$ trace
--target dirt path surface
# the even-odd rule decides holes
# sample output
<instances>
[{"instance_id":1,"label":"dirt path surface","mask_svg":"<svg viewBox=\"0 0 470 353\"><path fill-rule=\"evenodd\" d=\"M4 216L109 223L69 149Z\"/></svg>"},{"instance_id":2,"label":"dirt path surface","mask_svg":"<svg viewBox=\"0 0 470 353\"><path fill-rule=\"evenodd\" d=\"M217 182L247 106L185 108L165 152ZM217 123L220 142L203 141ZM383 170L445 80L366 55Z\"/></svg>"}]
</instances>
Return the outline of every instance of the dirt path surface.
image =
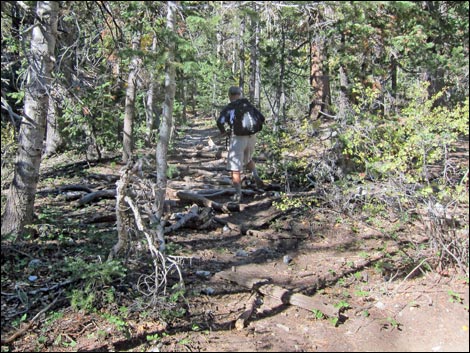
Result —
<instances>
[{"instance_id":1,"label":"dirt path surface","mask_svg":"<svg viewBox=\"0 0 470 353\"><path fill-rule=\"evenodd\" d=\"M179 333L180 337L188 340L190 350L216 351L469 351L468 285L464 281L431 273L411 279L393 278L393 269L378 271L382 260L399 252L400 239L392 240L372 229L362 229L360 233L352 233L350 228L337 223L330 215L316 214L319 222L292 215L286 216L271 205L276 193L258 193L253 197L245 196L241 211L224 217L230 226L205 233L184 234L171 238L178 243L190 242L191 250L200 253L194 271L209 271L208 279L196 280L192 285L193 290L200 290L201 295L194 304L193 315L199 315L207 321L208 330L204 332ZM271 284L294 293L301 292L319 300L329 308L345 305L338 315L338 323L333 322L336 318L318 319L314 312L289 303L288 299L280 300L226 280L220 276L220 271L231 272L234 279L254 278L268 279ZM208 136L216 135L215 129L201 130L197 126L188 133L193 139L184 138L186 144L205 145ZM212 180L222 180L227 177L224 167L224 157L215 161L198 157L195 163L204 166L210 165L220 172ZM237 328L237 319L254 305L254 309L244 329ZM460 292L467 302L463 305L453 302L450 292ZM264 218L269 222L252 232L246 230ZM201 189L207 186L208 179L202 178ZM195 182L193 190L199 188ZM231 230L230 225L238 225Z\"/></svg>"},{"instance_id":2,"label":"dirt path surface","mask_svg":"<svg viewBox=\"0 0 470 353\"><path fill-rule=\"evenodd\" d=\"M246 187L239 211L212 211L212 218L203 229L182 228L168 235L168 243L175 253L182 253L191 258L182 267L186 288L187 309L181 319L167 321L143 318L142 312L135 312L122 324L105 320L103 316L66 309L53 326L46 326L44 320L9 345L2 345L2 351L156 351L397 351L427 351L440 352L469 351L468 279L451 273L425 272L423 264L411 264L407 269L394 267L403 258L402 247L410 238L417 239L424 236L419 228L401 229L397 237L391 237L377 230L363 226L352 227L333 211L313 209L308 212L281 210L275 205L280 199L280 192L273 183L264 190ZM225 142L215 137L218 131L207 121L202 121L182 131L170 156L169 163L176 175L169 180L168 196L174 203L173 213L184 212L192 203L182 202L177 195L181 192L202 195L225 206L229 200L231 187L225 167L224 152L216 148ZM212 190L226 190L216 195ZM2 311L7 308L2 299Z\"/></svg>"}]
</instances>

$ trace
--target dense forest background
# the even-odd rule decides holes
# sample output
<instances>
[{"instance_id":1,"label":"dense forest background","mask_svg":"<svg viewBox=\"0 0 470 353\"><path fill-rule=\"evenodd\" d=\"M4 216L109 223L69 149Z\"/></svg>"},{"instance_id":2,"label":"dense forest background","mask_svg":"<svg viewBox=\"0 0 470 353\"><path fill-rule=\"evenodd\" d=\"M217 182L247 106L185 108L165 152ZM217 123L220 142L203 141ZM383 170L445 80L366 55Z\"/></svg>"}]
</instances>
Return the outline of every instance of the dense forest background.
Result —
<instances>
[{"instance_id":1,"label":"dense forest background","mask_svg":"<svg viewBox=\"0 0 470 353\"><path fill-rule=\"evenodd\" d=\"M141 150L154 150L155 200L152 210L157 227L155 240L161 251L165 251L163 208L167 181L171 174L166 157L181 130L199 119L215 120L226 101L229 86L241 86L246 97L261 109L268 120L260 136L258 156L267 162L259 165L262 178L279 184L283 193L279 208L326 207L345 214L361 213L372 224L377 216L394 218L402 224L416 219L425 223L432 240L427 244L435 256L434 267L456 267L468 277L468 225L469 3L458 1L377 1L372 2L306 1L177 1L159 2L145 1L1 1L2 63L1 133L2 167L2 241L17 241L35 229L35 200L41 165L54 156L63 155L73 160L81 156L87 161L100 161L118 152L122 165L132 165L142 156ZM288 197L289 192L305 192L305 197ZM467 160L455 157L458 151L466 151ZM308 192L314 190L316 200Z\"/></svg>"},{"instance_id":2,"label":"dense forest background","mask_svg":"<svg viewBox=\"0 0 470 353\"><path fill-rule=\"evenodd\" d=\"M399 2L118 2L51 2L51 8L41 9L45 2L28 2L2 1L2 191L11 185L8 207L2 192L2 232L20 232L31 222L40 158L70 151L83 152L89 159L100 158L107 152L121 150L124 164L139 148L160 146L160 167L165 169L165 158L174 130L201 116L216 117L226 100L227 86L240 85L248 97L266 113L268 123L262 137L265 152L269 154L271 166L263 171L265 178L282 181L286 189L307 189L326 180L359 185L363 179L393 181L389 196L402 210L415 207L417 202L446 210L457 202L463 202L468 183L468 166L454 165L448 156L459 137L468 135L468 3L447 1ZM35 53L34 30L44 24L43 14L53 29L50 36L44 35L51 54ZM320 152L315 159L302 157L301 151L307 145ZM166 182L162 176L159 181L164 188ZM16 162L16 175L11 184Z\"/></svg>"}]
</instances>

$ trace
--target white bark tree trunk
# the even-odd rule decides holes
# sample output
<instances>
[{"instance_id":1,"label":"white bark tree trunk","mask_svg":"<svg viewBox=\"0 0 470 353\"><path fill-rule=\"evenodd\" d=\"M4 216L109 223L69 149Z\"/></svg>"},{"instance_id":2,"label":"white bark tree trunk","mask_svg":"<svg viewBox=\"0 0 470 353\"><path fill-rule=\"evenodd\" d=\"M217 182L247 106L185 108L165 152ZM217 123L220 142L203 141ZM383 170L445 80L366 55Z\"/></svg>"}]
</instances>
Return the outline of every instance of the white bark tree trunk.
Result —
<instances>
[{"instance_id":1,"label":"white bark tree trunk","mask_svg":"<svg viewBox=\"0 0 470 353\"><path fill-rule=\"evenodd\" d=\"M155 81L157 75L152 71L150 75L150 81L145 102L146 126L146 134L145 143L146 147L151 147L154 141L154 130L159 127L160 123L157 115L156 106L156 96L158 84ZM152 46L152 53L156 53L157 47L157 40L154 35Z\"/></svg>"},{"instance_id":2,"label":"white bark tree trunk","mask_svg":"<svg viewBox=\"0 0 470 353\"><path fill-rule=\"evenodd\" d=\"M59 5L59 1L38 1L36 7L36 14L37 18L33 27L29 57L29 66L25 88L24 109L25 119L23 119L19 134L18 148L14 176L9 192L4 213L2 219L1 234L15 233L16 234L24 232L26 225L31 224L33 220L35 196L39 177L39 170L44 139L50 89L51 85L51 73L55 60L54 53L57 34L57 28Z\"/></svg>"},{"instance_id":3,"label":"white bark tree trunk","mask_svg":"<svg viewBox=\"0 0 470 353\"><path fill-rule=\"evenodd\" d=\"M260 102L260 77L259 46L259 19L255 17L252 17L251 27L252 33L252 37L250 45L251 63L251 70L249 90L249 96L254 105L259 108ZM253 9L256 13L258 11L258 7L255 2L253 5Z\"/></svg>"},{"instance_id":4,"label":"white bark tree trunk","mask_svg":"<svg viewBox=\"0 0 470 353\"><path fill-rule=\"evenodd\" d=\"M126 94L125 111L123 134L123 152L122 159L123 163L127 163L131 157L133 152L134 139L133 138L133 124L135 117L135 102L137 81L137 77L140 67L141 59L136 55L134 55L130 64L130 69L127 84ZM138 32L132 40L132 49L135 51L139 49L141 36Z\"/></svg>"},{"instance_id":5,"label":"white bark tree trunk","mask_svg":"<svg viewBox=\"0 0 470 353\"><path fill-rule=\"evenodd\" d=\"M165 99L163 104L162 117L159 134L159 140L157 145L156 158L157 176L156 189L156 217L159 223L157 226L157 235L159 243L159 251L165 252L164 225L163 215L164 209L164 202L166 194L167 180L167 153L170 140L173 123L173 105L176 87L175 78L175 41L170 39L168 42L168 57L165 70ZM167 1L167 29L176 35L175 30L175 10L177 3L173 1Z\"/></svg>"}]
</instances>

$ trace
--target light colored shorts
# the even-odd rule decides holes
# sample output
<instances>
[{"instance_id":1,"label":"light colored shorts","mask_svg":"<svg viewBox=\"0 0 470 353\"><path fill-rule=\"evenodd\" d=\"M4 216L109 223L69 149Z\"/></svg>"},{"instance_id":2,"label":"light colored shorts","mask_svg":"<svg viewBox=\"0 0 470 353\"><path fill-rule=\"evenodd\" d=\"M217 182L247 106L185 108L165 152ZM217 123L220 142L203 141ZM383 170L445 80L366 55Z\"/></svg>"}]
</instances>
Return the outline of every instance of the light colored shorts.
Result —
<instances>
[{"instance_id":1,"label":"light colored shorts","mask_svg":"<svg viewBox=\"0 0 470 353\"><path fill-rule=\"evenodd\" d=\"M243 171L244 166L251 161L255 146L256 142L256 135L242 136L238 136L232 135L230 141L230 146L227 159L227 170L232 171Z\"/></svg>"}]
</instances>

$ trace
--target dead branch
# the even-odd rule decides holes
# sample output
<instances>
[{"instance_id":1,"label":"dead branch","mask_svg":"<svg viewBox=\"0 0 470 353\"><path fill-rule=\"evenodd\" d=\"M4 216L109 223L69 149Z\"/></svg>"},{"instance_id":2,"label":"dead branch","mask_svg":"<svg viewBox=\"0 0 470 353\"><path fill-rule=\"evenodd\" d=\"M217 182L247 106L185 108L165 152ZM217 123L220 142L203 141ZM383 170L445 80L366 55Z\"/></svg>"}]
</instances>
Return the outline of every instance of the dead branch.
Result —
<instances>
[{"instance_id":1,"label":"dead branch","mask_svg":"<svg viewBox=\"0 0 470 353\"><path fill-rule=\"evenodd\" d=\"M165 234L173 231L178 229L182 227L189 222L195 219L198 219L199 217L198 213L199 209L198 205L193 205L186 214L177 221L177 222L170 226L165 228Z\"/></svg>"},{"instance_id":2,"label":"dead branch","mask_svg":"<svg viewBox=\"0 0 470 353\"><path fill-rule=\"evenodd\" d=\"M24 326L9 337L4 339L2 336L1 341L1 345L6 345L11 343L29 330L37 319L44 313L48 311L57 301L59 297L62 293L62 291L60 291L57 295L53 301L40 311Z\"/></svg>"},{"instance_id":3,"label":"dead branch","mask_svg":"<svg viewBox=\"0 0 470 353\"><path fill-rule=\"evenodd\" d=\"M331 304L325 303L325 301L320 294L316 294L312 297L299 293L293 293L293 292L278 286L272 285L266 285L259 288L259 292L264 295L280 300L284 304L289 304L297 306L310 311L315 309L319 311L328 317L337 317L340 311Z\"/></svg>"},{"instance_id":4,"label":"dead branch","mask_svg":"<svg viewBox=\"0 0 470 353\"><path fill-rule=\"evenodd\" d=\"M212 219L218 223L223 225L226 226L232 230L234 230L240 234L246 234L247 230L243 224L241 225L236 224L219 217L215 217Z\"/></svg>"},{"instance_id":5,"label":"dead branch","mask_svg":"<svg viewBox=\"0 0 470 353\"><path fill-rule=\"evenodd\" d=\"M269 284L270 280L266 279L253 278L252 276L242 273L230 271L224 271L216 274L217 277L236 283L249 289L253 289L266 296L268 296L277 300L281 303L294 305L310 311L314 309L321 311L325 315L329 317L338 317L339 311L334 306L328 304L318 295L310 297L300 293L294 293L289 290L276 285Z\"/></svg>"},{"instance_id":6,"label":"dead branch","mask_svg":"<svg viewBox=\"0 0 470 353\"><path fill-rule=\"evenodd\" d=\"M90 194L88 194L81 198L78 202L78 206L82 206L85 204L102 199L102 198L113 199L115 198L117 193L115 189L113 190L101 190L93 192Z\"/></svg>"},{"instance_id":7,"label":"dead branch","mask_svg":"<svg viewBox=\"0 0 470 353\"><path fill-rule=\"evenodd\" d=\"M149 232L145 227L139 210L130 197L126 196L125 200L128 204L133 212L138 230L144 234L153 260L154 268L154 272L151 276L143 275L139 280L138 287L144 287L144 289L140 289L141 293L151 298L148 305L153 306L158 305L158 297L161 293L166 294L168 275L175 270L178 273L180 286L184 287L183 277L180 266L185 257L167 256L164 254L156 247L155 242L156 237L149 233Z\"/></svg>"},{"instance_id":8,"label":"dead branch","mask_svg":"<svg viewBox=\"0 0 470 353\"><path fill-rule=\"evenodd\" d=\"M194 202L200 205L214 209L216 211L227 213L236 212L240 212L240 205L233 203L226 203L222 204L211 200L203 196L193 193L185 192L181 191L177 192L177 196L180 200Z\"/></svg>"},{"instance_id":9,"label":"dead branch","mask_svg":"<svg viewBox=\"0 0 470 353\"><path fill-rule=\"evenodd\" d=\"M253 295L247 306L248 306L248 309L243 312L237 319L235 323L235 328L236 326L237 330L241 330L247 326L247 323L251 317L254 311L257 309L259 301L258 295Z\"/></svg>"},{"instance_id":10,"label":"dead branch","mask_svg":"<svg viewBox=\"0 0 470 353\"><path fill-rule=\"evenodd\" d=\"M94 216L90 219L84 221L84 223L88 224L99 223L104 223L115 222L117 219L115 212L114 214L100 215L96 215Z\"/></svg>"},{"instance_id":11,"label":"dead branch","mask_svg":"<svg viewBox=\"0 0 470 353\"><path fill-rule=\"evenodd\" d=\"M120 180L116 184L116 205L115 209L117 229L118 235L118 241L113 247L110 252L108 256L108 260L112 260L123 248L127 247L128 241L128 226L126 226L129 222L129 217L126 212L127 208L124 201L126 194L127 185L129 184L130 180L130 166L127 166L122 172Z\"/></svg>"},{"instance_id":12,"label":"dead branch","mask_svg":"<svg viewBox=\"0 0 470 353\"><path fill-rule=\"evenodd\" d=\"M215 189L207 189L199 190L195 192L198 196L199 195L206 197L211 197L222 196L226 195L229 196L234 194L236 190L232 187L233 188ZM243 195L252 196L256 194L257 194L254 190L244 189L243 188L242 193ZM229 180L226 182L231 185L231 181Z\"/></svg>"},{"instance_id":13,"label":"dead branch","mask_svg":"<svg viewBox=\"0 0 470 353\"><path fill-rule=\"evenodd\" d=\"M260 216L257 216L254 221L248 222L244 224L239 225L226 220L220 217L214 217L215 221L221 224L226 225L231 229L236 231L243 235L247 234L248 230L258 229L263 227L267 225L275 219L279 217L285 213L282 211L276 211L264 217Z\"/></svg>"},{"instance_id":14,"label":"dead branch","mask_svg":"<svg viewBox=\"0 0 470 353\"><path fill-rule=\"evenodd\" d=\"M118 181L120 177L115 175L109 174L102 174L90 173L92 174L88 174L88 178L92 179L103 180L109 183L114 183Z\"/></svg>"}]
</instances>

